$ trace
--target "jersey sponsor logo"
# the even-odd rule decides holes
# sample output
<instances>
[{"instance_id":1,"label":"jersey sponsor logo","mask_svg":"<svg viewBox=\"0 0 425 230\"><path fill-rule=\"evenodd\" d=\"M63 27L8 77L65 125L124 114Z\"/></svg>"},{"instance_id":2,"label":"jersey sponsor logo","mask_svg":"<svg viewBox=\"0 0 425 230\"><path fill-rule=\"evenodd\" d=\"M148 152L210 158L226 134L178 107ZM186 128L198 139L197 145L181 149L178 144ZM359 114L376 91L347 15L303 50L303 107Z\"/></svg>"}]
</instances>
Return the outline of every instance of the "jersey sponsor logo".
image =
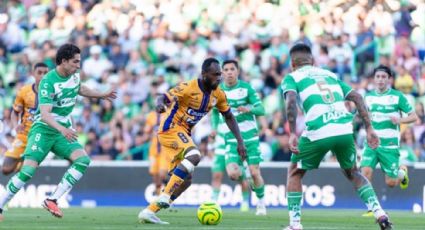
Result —
<instances>
[{"instance_id":1,"label":"jersey sponsor logo","mask_svg":"<svg viewBox=\"0 0 425 230\"><path fill-rule=\"evenodd\" d=\"M348 114L343 111L332 111L334 112L325 113L323 116L323 123L327 123L332 120L335 120L346 116Z\"/></svg>"},{"instance_id":2,"label":"jersey sponsor logo","mask_svg":"<svg viewBox=\"0 0 425 230\"><path fill-rule=\"evenodd\" d=\"M57 106L62 107L74 105L76 101L76 98L65 98L57 102Z\"/></svg>"}]
</instances>

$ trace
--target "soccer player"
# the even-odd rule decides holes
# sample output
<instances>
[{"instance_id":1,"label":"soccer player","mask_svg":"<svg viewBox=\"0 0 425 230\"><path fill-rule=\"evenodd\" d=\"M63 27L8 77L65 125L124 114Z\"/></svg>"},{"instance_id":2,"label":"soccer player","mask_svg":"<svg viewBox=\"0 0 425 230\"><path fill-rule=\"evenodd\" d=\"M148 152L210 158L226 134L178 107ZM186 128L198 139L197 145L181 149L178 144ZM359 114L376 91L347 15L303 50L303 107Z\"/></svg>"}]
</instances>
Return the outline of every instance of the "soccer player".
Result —
<instances>
[{"instance_id":1,"label":"soccer player","mask_svg":"<svg viewBox=\"0 0 425 230\"><path fill-rule=\"evenodd\" d=\"M367 177L371 182L373 171L379 162L385 175L385 182L389 187L393 187L399 184L402 189L407 189L409 180L406 166L399 166L399 160L400 156L399 147L399 137L400 139L399 125L412 123L417 120L417 116L414 110L407 100L403 93L391 88L389 83L390 78L394 77L391 68L381 65L374 69L374 78L375 90L366 94L364 99L369 111L371 114L372 125L380 139L380 145L375 149L370 148L366 143L363 153L361 162L362 174ZM363 216L373 216L372 210L368 210ZM409 115L405 117L401 117L401 111Z\"/></svg>"},{"instance_id":2,"label":"soccer player","mask_svg":"<svg viewBox=\"0 0 425 230\"><path fill-rule=\"evenodd\" d=\"M253 181L251 185L253 190L256 194L258 201L256 215L266 215L266 209L264 199L264 181L261 175L259 164L262 160L259 145L259 140L256 116L263 116L265 112L263 105L256 92L248 83L238 79L239 71L238 61L233 60L227 60L222 65L224 76L224 83L221 84L221 87L225 93L229 104L238 124L247 149L247 161L249 170ZM218 126L219 136L222 135L224 140L226 170L229 176L232 180L240 182L244 188L245 175L243 162L238 155L236 149L237 149L236 140L234 136L226 126L222 117L220 117ZM249 193L243 189L244 197L249 197Z\"/></svg>"},{"instance_id":3,"label":"soccer player","mask_svg":"<svg viewBox=\"0 0 425 230\"><path fill-rule=\"evenodd\" d=\"M149 171L152 176L153 181L155 185L155 195L157 196L160 194L162 186L166 179L167 175L168 167L168 163L173 159L168 159L166 154L163 152L157 136L159 126L162 119L164 119L164 113L157 113L155 110L147 114L144 130L144 135L146 135L146 140L151 139L149 150L149 155L150 167Z\"/></svg>"},{"instance_id":4,"label":"soccer player","mask_svg":"<svg viewBox=\"0 0 425 230\"><path fill-rule=\"evenodd\" d=\"M50 71L44 76L39 85L38 94L39 105L35 115L34 122L29 132L28 143L24 153L24 161L21 170L10 179L6 186L6 191L0 195L0 212L2 213L4 205L31 179L40 163L44 160L48 153L51 151L57 155L70 160L72 164L65 174L54 192L41 204L53 215L60 218L64 215L57 205L57 200L72 189L78 180L82 177L90 163L90 159L84 149L77 141L77 135L75 131L72 127L72 121L70 115L75 105L78 94L85 97L104 99L110 100L116 98L116 92L112 89L105 92L100 92L90 89L83 84L81 84L79 71L81 63L80 50L77 46L70 44L64 44L58 50L56 56L56 68ZM4 215L0 214L0 220Z\"/></svg>"},{"instance_id":5,"label":"soccer player","mask_svg":"<svg viewBox=\"0 0 425 230\"><path fill-rule=\"evenodd\" d=\"M22 161L21 156L24 152L27 142L27 136L33 122L33 116L37 110L38 102L37 93L40 81L48 71L48 66L43 63L38 63L34 65L33 74L35 81L34 83L23 86L18 92L13 106L13 110L11 114L11 120L16 133L16 137L12 145L12 148L5 153L2 168L2 173L5 175L9 175L10 173L18 171L22 166Z\"/></svg>"},{"instance_id":6,"label":"soccer player","mask_svg":"<svg viewBox=\"0 0 425 230\"><path fill-rule=\"evenodd\" d=\"M161 220L154 214L163 208L168 208L171 202L175 199L190 186L193 172L201 159L201 154L193 142L190 136L192 127L196 125L214 106L222 113L230 130L234 133L238 144L237 151L240 157L244 159L246 155L246 150L235 119L227 102L225 94L218 86L221 80L221 71L219 63L215 58L207 58L202 65L202 76L201 78L182 83L173 88L163 95L158 98L157 111L161 113L167 111L166 117L161 123L158 136L159 141L165 153L173 159L170 163L169 169L171 177L158 199L140 212L138 216L141 222L145 223L164 224L169 224Z\"/></svg>"},{"instance_id":7,"label":"soccer player","mask_svg":"<svg viewBox=\"0 0 425 230\"><path fill-rule=\"evenodd\" d=\"M334 73L313 66L313 59L310 47L301 43L293 46L290 51L291 63L293 72L285 76L282 82L283 93L286 100L286 114L290 130L290 138L289 142L292 153L290 165L288 169L287 194L288 206L290 223L286 230L302 229L301 218L302 179L307 170L318 168L321 161L328 151L333 151L345 175L353 185L362 201L372 210L376 219L382 229L393 229L386 213L381 207L378 199L369 181L364 177L356 166L356 151L354 143L352 122L353 118L344 105L344 100L353 101L366 127L368 147L375 149L379 144L379 139L373 129L367 109L362 97L348 85L338 79ZM299 96L300 104L305 112L306 127L299 141L296 133L296 118L298 113L297 102L297 96Z\"/></svg>"}]
</instances>

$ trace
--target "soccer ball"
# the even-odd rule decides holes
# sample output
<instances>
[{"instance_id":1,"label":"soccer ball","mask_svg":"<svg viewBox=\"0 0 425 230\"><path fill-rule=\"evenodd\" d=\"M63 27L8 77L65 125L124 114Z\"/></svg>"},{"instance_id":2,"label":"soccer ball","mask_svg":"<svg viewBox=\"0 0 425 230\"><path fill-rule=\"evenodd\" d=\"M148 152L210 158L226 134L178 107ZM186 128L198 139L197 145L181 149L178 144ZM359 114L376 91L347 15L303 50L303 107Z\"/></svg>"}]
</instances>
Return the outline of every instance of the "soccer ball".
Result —
<instances>
[{"instance_id":1,"label":"soccer ball","mask_svg":"<svg viewBox=\"0 0 425 230\"><path fill-rule=\"evenodd\" d=\"M213 202L205 202L199 206L197 213L197 216L200 223L204 225L216 225L220 223L222 218L222 210L220 206L217 203Z\"/></svg>"}]
</instances>

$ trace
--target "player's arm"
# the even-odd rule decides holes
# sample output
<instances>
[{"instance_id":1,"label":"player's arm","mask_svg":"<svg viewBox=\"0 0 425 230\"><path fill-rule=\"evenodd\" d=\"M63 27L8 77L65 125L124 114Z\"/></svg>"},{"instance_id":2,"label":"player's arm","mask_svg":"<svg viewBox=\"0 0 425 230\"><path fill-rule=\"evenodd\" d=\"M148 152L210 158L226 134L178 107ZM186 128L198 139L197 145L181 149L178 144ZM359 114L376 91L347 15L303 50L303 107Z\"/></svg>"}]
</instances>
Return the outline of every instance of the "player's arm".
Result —
<instances>
[{"instance_id":1,"label":"player's arm","mask_svg":"<svg viewBox=\"0 0 425 230\"><path fill-rule=\"evenodd\" d=\"M248 97L248 101L251 106L247 107L240 106L238 109L239 112L250 113L256 116L263 116L265 115L265 111L264 107L255 90L251 87L250 87L248 91L249 96Z\"/></svg>"},{"instance_id":2,"label":"player's arm","mask_svg":"<svg viewBox=\"0 0 425 230\"><path fill-rule=\"evenodd\" d=\"M403 118L397 117L390 117L391 120L393 124L406 124L413 123L417 121L418 117L412 106L410 104L407 99L404 95L401 95L399 102L399 107L400 111L407 113L409 115L406 117L401 117Z\"/></svg>"},{"instance_id":3,"label":"player's arm","mask_svg":"<svg viewBox=\"0 0 425 230\"><path fill-rule=\"evenodd\" d=\"M46 104L41 104L39 107L41 115L41 120L48 125L53 128L57 130L62 134L70 141L76 141L78 136L77 135L75 131L67 128L58 123L54 118L51 113L52 111L52 105Z\"/></svg>"},{"instance_id":4,"label":"player's arm","mask_svg":"<svg viewBox=\"0 0 425 230\"><path fill-rule=\"evenodd\" d=\"M297 154L299 153L298 144L298 138L296 134L296 121L298 113L297 102L297 87L294 78L290 75L286 75L283 80L281 84L282 91L285 98L285 105L286 114L286 118L289 124L290 133L289 142L290 149L292 153Z\"/></svg>"},{"instance_id":5,"label":"player's arm","mask_svg":"<svg viewBox=\"0 0 425 230\"><path fill-rule=\"evenodd\" d=\"M184 98L186 90L188 87L188 83L186 82L182 82L177 85L171 89L167 92L158 96L156 102L156 112L161 113L165 112L168 107L171 106L172 102L176 102L178 103Z\"/></svg>"},{"instance_id":6,"label":"player's arm","mask_svg":"<svg viewBox=\"0 0 425 230\"><path fill-rule=\"evenodd\" d=\"M110 101L116 98L116 90L114 89L113 88L105 92L101 92L93 89L91 89L84 84L81 84L79 92L79 95L90 98L96 98L108 100Z\"/></svg>"},{"instance_id":7,"label":"player's arm","mask_svg":"<svg viewBox=\"0 0 425 230\"><path fill-rule=\"evenodd\" d=\"M171 101L167 95L166 94L162 94L158 96L157 95L156 102L156 111L159 113L164 113L169 106L171 105Z\"/></svg>"},{"instance_id":8,"label":"player's arm","mask_svg":"<svg viewBox=\"0 0 425 230\"><path fill-rule=\"evenodd\" d=\"M216 106L218 110L223 116L225 120L226 124L236 138L237 140L237 150L240 157L242 161L245 160L246 156L246 149L242 138L240 132L238 125L235 118L232 113L227 101L226 96L224 92L220 90L218 96L218 100Z\"/></svg>"},{"instance_id":9,"label":"player's arm","mask_svg":"<svg viewBox=\"0 0 425 230\"><path fill-rule=\"evenodd\" d=\"M22 90L20 90L17 95L14 103L11 115L11 119L12 127L16 132L16 133L20 133L21 132L25 129L24 124L20 123L21 120L24 112L24 101L22 93Z\"/></svg>"},{"instance_id":10,"label":"player's arm","mask_svg":"<svg viewBox=\"0 0 425 230\"><path fill-rule=\"evenodd\" d=\"M374 149L379 146L379 139L374 130L371 124L371 120L369 115L368 110L362 96L354 90L350 90L348 94L346 94L345 99L354 102L355 105L357 109L359 116L363 122L365 126L367 134L368 144L372 149Z\"/></svg>"},{"instance_id":11,"label":"player's arm","mask_svg":"<svg viewBox=\"0 0 425 230\"><path fill-rule=\"evenodd\" d=\"M215 137L215 136L217 132L219 120L219 116L220 116L219 112L215 106L212 110L211 115L211 120L212 134L211 132L210 136Z\"/></svg>"}]
</instances>

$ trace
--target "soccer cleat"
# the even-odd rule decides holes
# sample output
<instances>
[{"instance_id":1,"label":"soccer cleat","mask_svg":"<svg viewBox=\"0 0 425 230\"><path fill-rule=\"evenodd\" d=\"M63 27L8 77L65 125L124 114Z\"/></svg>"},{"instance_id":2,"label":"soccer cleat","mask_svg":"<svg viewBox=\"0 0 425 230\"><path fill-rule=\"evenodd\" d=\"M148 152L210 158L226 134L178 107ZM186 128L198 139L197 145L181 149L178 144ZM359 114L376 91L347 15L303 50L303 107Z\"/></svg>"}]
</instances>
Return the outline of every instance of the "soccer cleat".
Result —
<instances>
[{"instance_id":1,"label":"soccer cleat","mask_svg":"<svg viewBox=\"0 0 425 230\"><path fill-rule=\"evenodd\" d=\"M404 180L401 180L400 184L400 188L403 189L407 189L407 188L409 184L409 182L408 171L406 167L405 167L401 169L405 171L405 175L403 179Z\"/></svg>"},{"instance_id":2,"label":"soccer cleat","mask_svg":"<svg viewBox=\"0 0 425 230\"><path fill-rule=\"evenodd\" d=\"M0 208L0 221L1 223L4 219L3 213L3 209Z\"/></svg>"},{"instance_id":3,"label":"soccer cleat","mask_svg":"<svg viewBox=\"0 0 425 230\"><path fill-rule=\"evenodd\" d=\"M54 216L60 218L64 217L62 212L59 208L56 200L45 199L42 204L42 206Z\"/></svg>"},{"instance_id":4,"label":"soccer cleat","mask_svg":"<svg viewBox=\"0 0 425 230\"><path fill-rule=\"evenodd\" d=\"M153 224L157 224L166 225L170 223L163 221L158 217L155 214L155 213L147 209L143 209L138 215L138 218L140 223Z\"/></svg>"},{"instance_id":5,"label":"soccer cleat","mask_svg":"<svg viewBox=\"0 0 425 230\"><path fill-rule=\"evenodd\" d=\"M166 209L170 207L170 196L169 196L165 194L161 194L158 198L156 202L157 205L162 209Z\"/></svg>"},{"instance_id":6,"label":"soccer cleat","mask_svg":"<svg viewBox=\"0 0 425 230\"><path fill-rule=\"evenodd\" d=\"M282 229L285 230L303 230L303 226L300 224L297 226L290 226L292 225L285 227L287 228Z\"/></svg>"},{"instance_id":7,"label":"soccer cleat","mask_svg":"<svg viewBox=\"0 0 425 230\"><path fill-rule=\"evenodd\" d=\"M388 216L384 215L380 217L379 217L377 221L381 229L382 230L392 230L393 228L392 229L392 224L389 220Z\"/></svg>"},{"instance_id":8,"label":"soccer cleat","mask_svg":"<svg viewBox=\"0 0 425 230\"><path fill-rule=\"evenodd\" d=\"M257 205L256 211L256 215L259 216L263 216L267 215L266 207L264 203L263 202L259 202Z\"/></svg>"},{"instance_id":9,"label":"soccer cleat","mask_svg":"<svg viewBox=\"0 0 425 230\"><path fill-rule=\"evenodd\" d=\"M362 213L362 217L374 217L374 213L370 210L369 210L363 214Z\"/></svg>"},{"instance_id":10,"label":"soccer cleat","mask_svg":"<svg viewBox=\"0 0 425 230\"><path fill-rule=\"evenodd\" d=\"M240 206L240 211L243 212L248 212L249 210L249 203L245 201L243 201Z\"/></svg>"}]
</instances>

